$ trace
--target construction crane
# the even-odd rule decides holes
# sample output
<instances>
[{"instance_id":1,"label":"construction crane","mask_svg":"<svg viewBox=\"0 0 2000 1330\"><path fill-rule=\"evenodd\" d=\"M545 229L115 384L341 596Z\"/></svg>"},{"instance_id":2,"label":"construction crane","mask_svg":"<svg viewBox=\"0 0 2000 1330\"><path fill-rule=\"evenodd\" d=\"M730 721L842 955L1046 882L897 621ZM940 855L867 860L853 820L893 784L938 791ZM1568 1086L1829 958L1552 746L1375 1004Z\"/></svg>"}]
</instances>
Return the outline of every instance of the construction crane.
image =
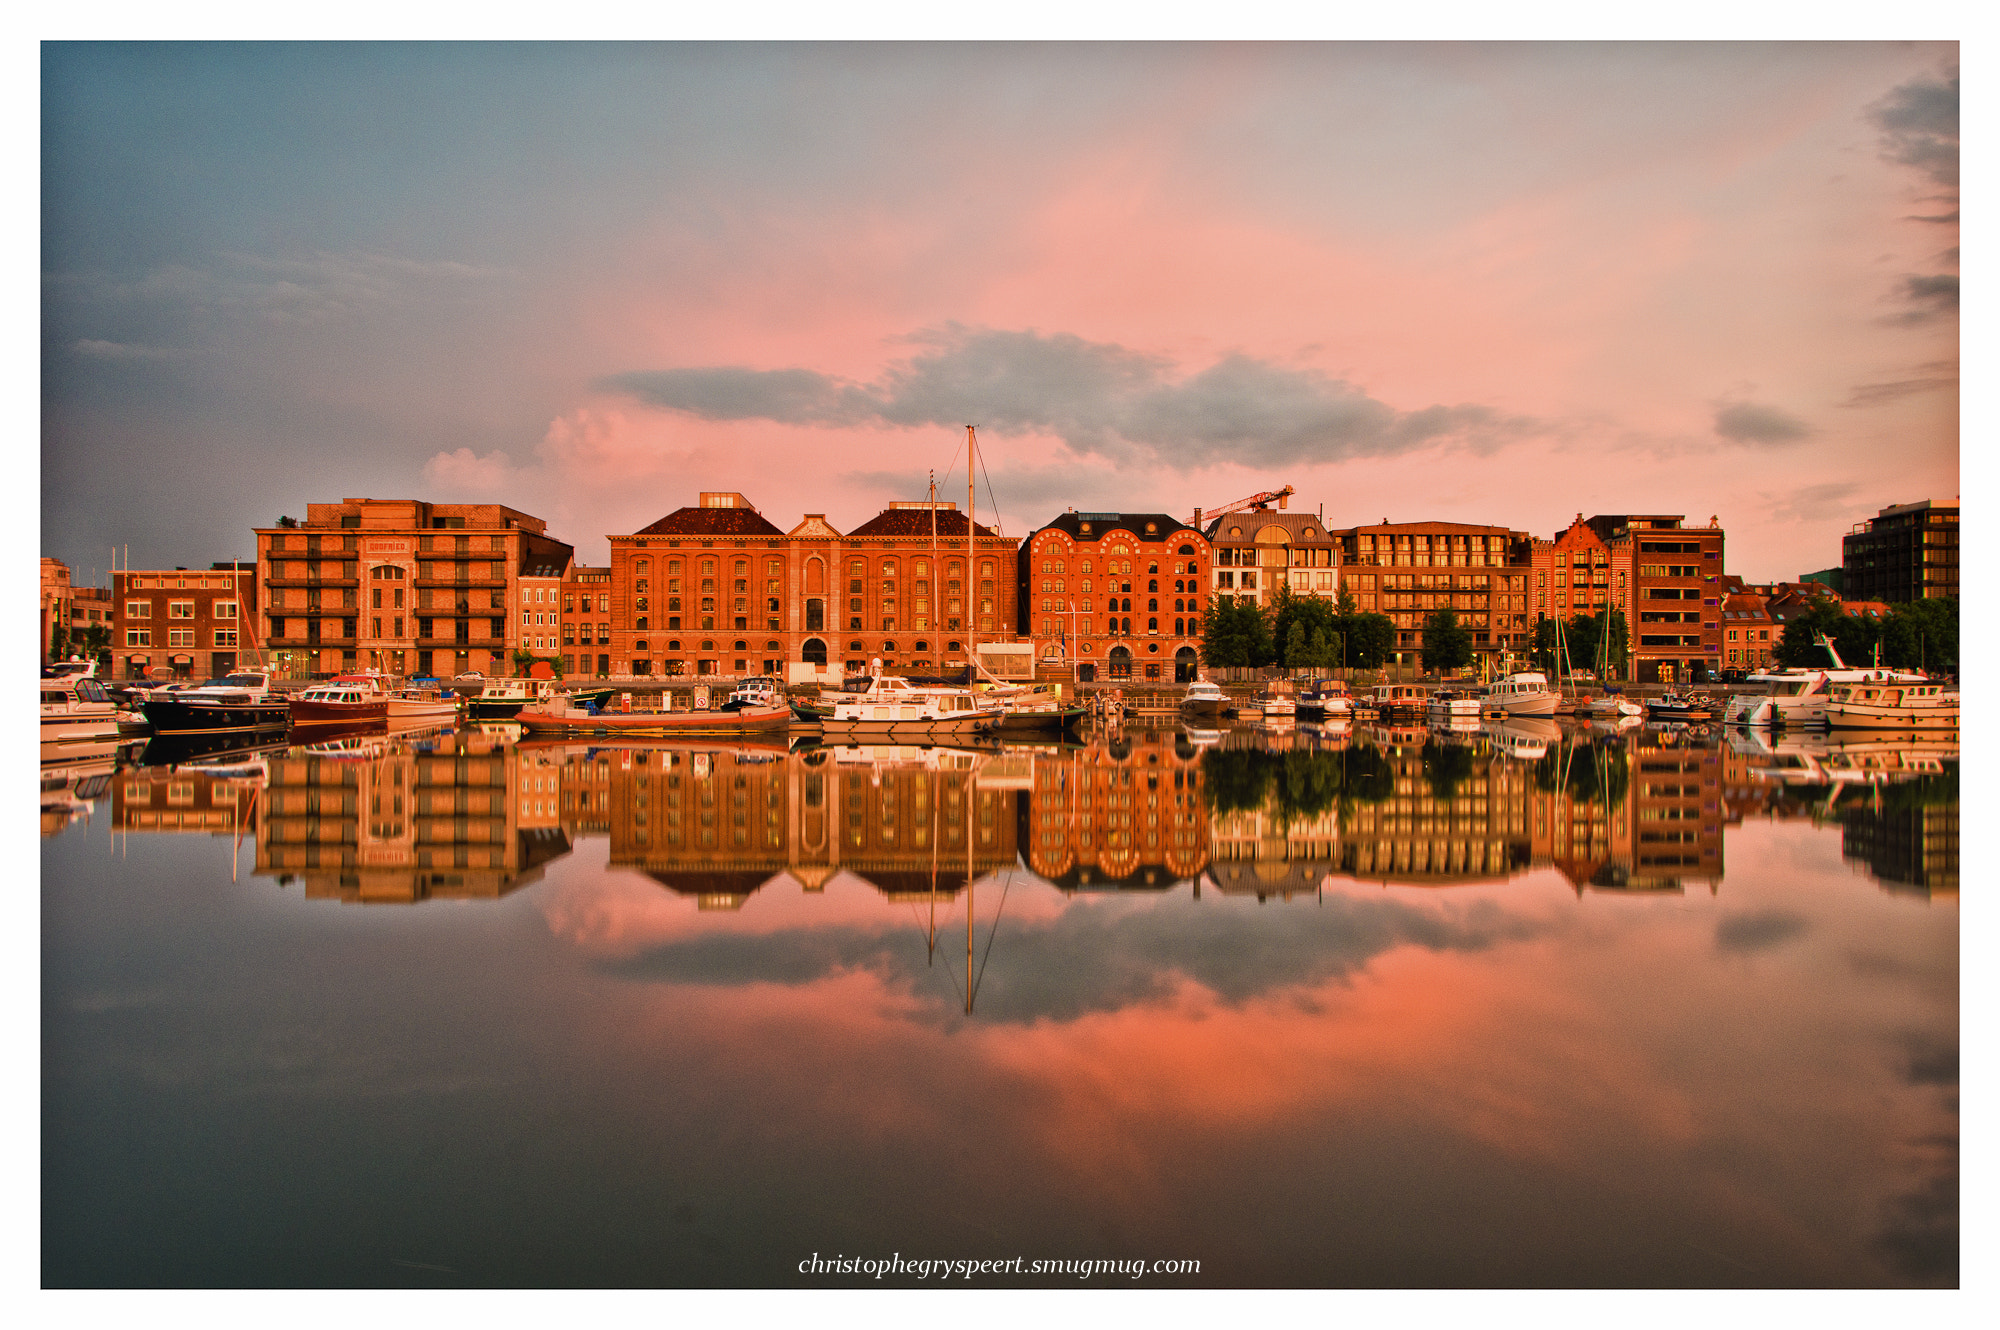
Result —
<instances>
[{"instance_id":1,"label":"construction crane","mask_svg":"<svg viewBox=\"0 0 2000 1330\"><path fill-rule=\"evenodd\" d=\"M1280 490L1259 493L1212 510L1206 510L1206 516L1215 519L1235 512L1253 509L1266 510L1274 500L1280 509L1287 509L1289 497L1295 493L1294 487L1288 484ZM1196 507L1191 524L1199 530L1204 517L1205 509Z\"/></svg>"}]
</instances>

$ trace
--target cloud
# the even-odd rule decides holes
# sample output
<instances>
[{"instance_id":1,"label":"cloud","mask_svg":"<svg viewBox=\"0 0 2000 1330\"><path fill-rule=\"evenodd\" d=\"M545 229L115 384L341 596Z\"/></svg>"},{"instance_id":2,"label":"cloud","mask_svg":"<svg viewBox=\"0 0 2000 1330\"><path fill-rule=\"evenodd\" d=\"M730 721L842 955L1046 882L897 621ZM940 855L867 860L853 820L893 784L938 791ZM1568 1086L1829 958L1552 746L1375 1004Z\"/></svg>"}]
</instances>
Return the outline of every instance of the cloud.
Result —
<instances>
[{"instance_id":1,"label":"cloud","mask_svg":"<svg viewBox=\"0 0 2000 1330\"><path fill-rule=\"evenodd\" d=\"M470 298L510 275L505 270L450 261L425 261L372 252L322 252L296 257L276 257L239 253L223 254L212 267L166 264L132 281L108 281L95 276L56 278L97 298L117 302L175 305L252 316L276 323L314 323L350 315L372 308L403 307Z\"/></svg>"},{"instance_id":2,"label":"cloud","mask_svg":"<svg viewBox=\"0 0 2000 1330\"><path fill-rule=\"evenodd\" d=\"M1714 420L1716 434L1736 442L1760 444L1785 444L1807 437L1812 431L1805 423L1773 407L1748 402L1718 404Z\"/></svg>"},{"instance_id":3,"label":"cloud","mask_svg":"<svg viewBox=\"0 0 2000 1330\"><path fill-rule=\"evenodd\" d=\"M1845 518L1851 511L1858 486L1851 482L1823 482L1798 488L1783 494L1761 491L1757 497L1768 509L1771 522L1815 522Z\"/></svg>"},{"instance_id":4,"label":"cloud","mask_svg":"<svg viewBox=\"0 0 2000 1330\"><path fill-rule=\"evenodd\" d=\"M1853 386L1848 399L1839 404L1845 408L1862 408L1882 405L1910 396L1956 388L1959 381L1959 367L1955 361L1947 360L1926 363L1915 367L1917 372L1913 377Z\"/></svg>"},{"instance_id":5,"label":"cloud","mask_svg":"<svg viewBox=\"0 0 2000 1330\"><path fill-rule=\"evenodd\" d=\"M1167 998L1189 979L1232 1004L1294 986L1312 987L1355 974L1379 956L1404 945L1435 951L1476 951L1535 935L1540 926L1486 903L1466 910L1435 910L1392 900L1329 898L1312 912L1200 911L1179 900L1133 911L1080 902L1051 919L1003 924L988 968L980 979L979 1012L986 1019L1016 1022L1065 1020ZM707 934L673 941L603 965L611 973L639 981L732 986L812 983L846 971L864 970L936 1007L956 1005L957 994L938 985L921 942L906 934L849 924L832 928L788 929L758 936Z\"/></svg>"},{"instance_id":6,"label":"cloud","mask_svg":"<svg viewBox=\"0 0 2000 1330\"><path fill-rule=\"evenodd\" d=\"M517 470L508 454L498 451L480 455L468 447L434 455L424 464L423 475L426 484L456 495L494 496L504 493L516 478Z\"/></svg>"},{"instance_id":7,"label":"cloud","mask_svg":"<svg viewBox=\"0 0 2000 1330\"><path fill-rule=\"evenodd\" d=\"M1937 184L1955 189L1959 182L1959 79L1955 70L1948 77L1922 76L1895 88L1867 111L1869 119L1882 131L1880 148L1885 158L1917 169Z\"/></svg>"},{"instance_id":8,"label":"cloud","mask_svg":"<svg viewBox=\"0 0 2000 1330\"><path fill-rule=\"evenodd\" d=\"M1909 325L1929 322L1938 318L1955 316L1959 308L1960 278L1954 274L1908 274L1902 278L1895 297L1913 307L1885 321L1892 323Z\"/></svg>"},{"instance_id":9,"label":"cloud","mask_svg":"<svg viewBox=\"0 0 2000 1330\"><path fill-rule=\"evenodd\" d=\"M1715 944L1718 951L1748 953L1779 946L1804 934L1809 928L1808 922L1800 916L1774 911L1729 916L1718 922L1715 932Z\"/></svg>"},{"instance_id":10,"label":"cloud","mask_svg":"<svg viewBox=\"0 0 2000 1330\"><path fill-rule=\"evenodd\" d=\"M1477 445L1486 436L1520 433L1532 424L1474 405L1435 405L1405 413L1344 380L1239 354L1183 377L1163 358L1070 335L948 325L908 336L916 352L888 366L872 384L843 381L810 369L758 370L734 366L629 372L609 377L602 385L661 408L712 420L764 420L821 427L978 425L999 434L1056 436L1078 455L1153 462L1184 470L1214 463L1219 452L1248 466L1392 454L1449 441Z\"/></svg>"}]
</instances>

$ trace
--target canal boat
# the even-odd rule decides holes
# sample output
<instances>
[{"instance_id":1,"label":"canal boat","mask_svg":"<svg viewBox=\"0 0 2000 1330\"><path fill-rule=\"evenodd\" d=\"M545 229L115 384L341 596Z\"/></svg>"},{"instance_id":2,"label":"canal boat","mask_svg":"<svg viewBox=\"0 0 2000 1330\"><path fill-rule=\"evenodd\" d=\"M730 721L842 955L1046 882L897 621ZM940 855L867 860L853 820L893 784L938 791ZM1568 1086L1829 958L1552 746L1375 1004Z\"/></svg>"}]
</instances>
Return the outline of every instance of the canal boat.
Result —
<instances>
[{"instance_id":1,"label":"canal boat","mask_svg":"<svg viewBox=\"0 0 2000 1330\"><path fill-rule=\"evenodd\" d=\"M1386 683L1376 685L1369 695L1368 700L1378 716L1385 721L1421 717L1427 709L1429 690L1425 685L1410 683Z\"/></svg>"},{"instance_id":2,"label":"canal boat","mask_svg":"<svg viewBox=\"0 0 2000 1330\"><path fill-rule=\"evenodd\" d=\"M1488 709L1504 713L1510 717L1549 717L1555 714L1559 700L1559 694L1550 687L1546 675L1539 672L1516 672L1495 680L1487 685L1483 700Z\"/></svg>"},{"instance_id":3,"label":"canal boat","mask_svg":"<svg viewBox=\"0 0 2000 1330\"><path fill-rule=\"evenodd\" d=\"M1704 722L1713 718L1714 704L1707 696L1669 692L1645 703L1648 719L1671 722Z\"/></svg>"},{"instance_id":4,"label":"canal boat","mask_svg":"<svg viewBox=\"0 0 2000 1330\"><path fill-rule=\"evenodd\" d=\"M289 721L289 701L271 688L271 674L262 670L241 670L196 688L152 691L139 707L155 735L252 732L283 729Z\"/></svg>"},{"instance_id":5,"label":"canal boat","mask_svg":"<svg viewBox=\"0 0 2000 1330\"><path fill-rule=\"evenodd\" d=\"M1960 713L1960 695L1936 683L1909 683L1879 678L1834 687L1823 707L1826 724L1833 731L1890 731L1913 734L1949 734L1958 731Z\"/></svg>"},{"instance_id":6,"label":"canal boat","mask_svg":"<svg viewBox=\"0 0 2000 1330\"><path fill-rule=\"evenodd\" d=\"M293 730L342 726L367 727L386 724L389 713L389 692L379 675L364 674L338 677L331 681L312 686L291 699L289 718Z\"/></svg>"},{"instance_id":7,"label":"canal boat","mask_svg":"<svg viewBox=\"0 0 2000 1330\"><path fill-rule=\"evenodd\" d=\"M1191 719L1209 720L1222 717L1230 705L1230 698L1219 685L1208 681L1198 680L1189 684L1180 703L1180 710Z\"/></svg>"},{"instance_id":8,"label":"canal boat","mask_svg":"<svg viewBox=\"0 0 2000 1330\"><path fill-rule=\"evenodd\" d=\"M1723 712L1724 724L1751 727L1779 725L1794 727L1814 727L1826 724L1826 704L1835 686L1866 682L1918 685L1930 682L1928 676L1918 672L1848 667L1830 640L1822 634L1815 641L1830 657L1830 668L1789 667L1749 674L1728 701Z\"/></svg>"},{"instance_id":9,"label":"canal boat","mask_svg":"<svg viewBox=\"0 0 2000 1330\"><path fill-rule=\"evenodd\" d=\"M477 694L467 699L465 708L468 716L478 719L513 719L524 707L545 705L556 693L555 680L521 677L487 679Z\"/></svg>"},{"instance_id":10,"label":"canal boat","mask_svg":"<svg viewBox=\"0 0 2000 1330\"><path fill-rule=\"evenodd\" d=\"M731 692L728 700L761 706L785 706L786 702L783 688L778 681L768 676L757 676L741 680Z\"/></svg>"},{"instance_id":11,"label":"canal boat","mask_svg":"<svg viewBox=\"0 0 2000 1330\"><path fill-rule=\"evenodd\" d=\"M447 693L435 682L414 684L388 692L388 717L393 721L405 721L421 719L441 722L454 719L459 712L460 700L456 695Z\"/></svg>"}]
</instances>

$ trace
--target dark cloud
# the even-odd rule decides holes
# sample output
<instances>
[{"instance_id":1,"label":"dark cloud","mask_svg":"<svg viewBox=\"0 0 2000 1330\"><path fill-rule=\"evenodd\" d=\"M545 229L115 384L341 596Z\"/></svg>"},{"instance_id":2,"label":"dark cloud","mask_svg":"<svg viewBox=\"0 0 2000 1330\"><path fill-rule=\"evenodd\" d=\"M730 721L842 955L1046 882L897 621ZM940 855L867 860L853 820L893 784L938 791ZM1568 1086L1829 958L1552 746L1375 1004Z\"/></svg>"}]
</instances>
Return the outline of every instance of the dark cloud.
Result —
<instances>
[{"instance_id":1,"label":"dark cloud","mask_svg":"<svg viewBox=\"0 0 2000 1330\"><path fill-rule=\"evenodd\" d=\"M1886 158L1919 170L1937 184L1955 189L1959 180L1959 79L1955 70L1947 77L1923 76L1895 88L1867 111L1870 120L1882 131L1881 150Z\"/></svg>"},{"instance_id":2,"label":"dark cloud","mask_svg":"<svg viewBox=\"0 0 2000 1330\"><path fill-rule=\"evenodd\" d=\"M1747 953L1768 949L1780 945L1804 934L1810 926L1803 917L1781 912L1761 912L1728 916L1716 925L1715 944L1718 951Z\"/></svg>"},{"instance_id":3,"label":"dark cloud","mask_svg":"<svg viewBox=\"0 0 2000 1330\"><path fill-rule=\"evenodd\" d=\"M1137 909L1099 901L1074 904L1052 920L1013 925L1002 915L988 965L979 979L978 1014L996 1020L1066 1019L1164 997L1181 978L1193 979L1231 1003L1350 975L1390 949L1413 945L1436 951L1474 951L1534 934L1535 926L1487 903L1460 912L1421 909L1392 900L1330 897L1309 911L1203 906L1186 899L1158 900ZM708 934L670 943L607 966L613 974L646 981L717 985L769 982L801 984L844 970L873 971L898 990L947 1006L959 997L928 965L922 932L836 927L758 935Z\"/></svg>"},{"instance_id":4,"label":"dark cloud","mask_svg":"<svg viewBox=\"0 0 2000 1330\"><path fill-rule=\"evenodd\" d=\"M1748 402L1722 403L1716 411L1713 425L1718 435L1736 442L1763 444L1785 444L1805 438L1811 433L1810 427L1803 422L1773 407Z\"/></svg>"},{"instance_id":5,"label":"dark cloud","mask_svg":"<svg viewBox=\"0 0 2000 1330\"><path fill-rule=\"evenodd\" d=\"M1872 1244L1900 1274L1917 1281L1955 1285L1959 1271L1960 1219L1959 1143L1956 1137L1939 1135L1916 1142L1927 1151L1927 1173L1912 1190L1891 1199L1883 1208L1883 1220Z\"/></svg>"},{"instance_id":6,"label":"dark cloud","mask_svg":"<svg viewBox=\"0 0 2000 1330\"><path fill-rule=\"evenodd\" d=\"M1902 313L1891 317L1890 322L1905 324L1925 323L1938 318L1955 316L1959 308L1960 278L1954 274L1912 274L1902 277L1895 298L1911 307Z\"/></svg>"},{"instance_id":7,"label":"dark cloud","mask_svg":"<svg viewBox=\"0 0 2000 1330\"><path fill-rule=\"evenodd\" d=\"M1394 453L1480 434L1518 433L1530 424L1474 405L1432 406L1405 413L1319 371L1234 354L1192 375L1176 378L1170 362L1113 344L1089 342L1073 335L953 326L914 334L915 353L890 365L874 384L845 383L807 369L760 371L737 367L632 372L609 377L603 385L656 406L714 420L765 419L793 424L844 426L871 423L901 427L978 425L999 434L1053 434L1078 454L1159 462L1182 470L1206 465L1225 449L1230 459L1254 466Z\"/></svg>"},{"instance_id":8,"label":"dark cloud","mask_svg":"<svg viewBox=\"0 0 2000 1330\"><path fill-rule=\"evenodd\" d=\"M1918 365L1913 377L1853 386L1847 400L1840 404L1846 408L1861 408L1882 405L1906 397L1930 392L1954 389L1959 381L1958 364L1948 360Z\"/></svg>"}]
</instances>

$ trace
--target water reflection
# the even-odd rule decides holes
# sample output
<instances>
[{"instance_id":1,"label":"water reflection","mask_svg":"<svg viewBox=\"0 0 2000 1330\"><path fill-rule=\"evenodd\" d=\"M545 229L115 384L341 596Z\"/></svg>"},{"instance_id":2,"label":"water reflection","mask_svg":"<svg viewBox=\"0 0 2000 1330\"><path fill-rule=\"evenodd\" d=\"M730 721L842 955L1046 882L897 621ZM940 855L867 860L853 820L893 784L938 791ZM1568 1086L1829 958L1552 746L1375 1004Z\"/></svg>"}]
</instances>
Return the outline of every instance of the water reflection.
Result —
<instances>
[{"instance_id":1,"label":"water reflection","mask_svg":"<svg viewBox=\"0 0 2000 1330\"><path fill-rule=\"evenodd\" d=\"M1127 729L1074 746L943 748L523 743L508 726L202 754L45 777L45 1283L786 1283L811 1250L1094 1256L1197 1254L1205 1284L1892 1284L1956 1279L1957 750L1724 737L1716 731L1511 724L1471 729ZM255 846L240 881L216 857Z\"/></svg>"}]
</instances>

